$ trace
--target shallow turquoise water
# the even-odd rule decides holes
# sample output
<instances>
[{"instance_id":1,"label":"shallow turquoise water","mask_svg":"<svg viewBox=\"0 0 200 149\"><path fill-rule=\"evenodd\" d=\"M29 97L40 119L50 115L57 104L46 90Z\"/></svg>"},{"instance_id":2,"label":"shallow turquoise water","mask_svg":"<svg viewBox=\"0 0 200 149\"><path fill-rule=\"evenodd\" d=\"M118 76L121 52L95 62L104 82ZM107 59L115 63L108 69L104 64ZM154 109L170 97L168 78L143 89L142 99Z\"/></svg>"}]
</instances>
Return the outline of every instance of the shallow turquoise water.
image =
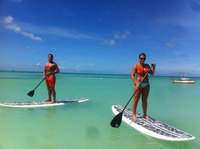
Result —
<instances>
[{"instance_id":1,"label":"shallow turquoise water","mask_svg":"<svg viewBox=\"0 0 200 149\"><path fill-rule=\"evenodd\" d=\"M171 83L170 77L150 77L151 89L148 101L148 115L168 124L185 131L195 136L196 140L185 142L172 142L155 139L142 134L123 122L119 128L111 128L109 124L114 116L111 110L111 106L115 104L125 105L133 93L133 85L130 76L122 75L84 74L66 74L62 73L57 75L57 82L56 87L57 95L57 99L72 98L90 98L89 102L54 107L32 108L28 109L22 108L10 108L0 107L0 149L53 149L61 149L65 148L74 149L93 149L95 148L100 149L104 148L115 149L131 149L135 148L146 149L200 149L200 117L199 113L200 99L200 79L196 78L195 84L191 85L175 84ZM28 101L43 100L47 98L47 91L44 81L35 91L35 95L32 97L25 95L30 91L42 80L42 73L8 72L0 72L0 102L9 102ZM138 105L138 111L142 111L141 102ZM132 107L130 102L129 107Z\"/></svg>"}]
</instances>

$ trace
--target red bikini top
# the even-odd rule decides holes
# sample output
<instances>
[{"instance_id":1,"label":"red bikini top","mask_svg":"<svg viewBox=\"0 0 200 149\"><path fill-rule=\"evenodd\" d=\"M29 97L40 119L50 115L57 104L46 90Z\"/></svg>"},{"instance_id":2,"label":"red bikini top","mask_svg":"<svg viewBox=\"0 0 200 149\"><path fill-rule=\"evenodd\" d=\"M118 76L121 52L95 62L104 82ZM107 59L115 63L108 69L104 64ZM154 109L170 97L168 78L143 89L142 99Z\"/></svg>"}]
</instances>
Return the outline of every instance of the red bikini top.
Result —
<instances>
[{"instance_id":1,"label":"red bikini top","mask_svg":"<svg viewBox=\"0 0 200 149\"><path fill-rule=\"evenodd\" d=\"M141 75L148 72L149 71L149 67L146 65L143 67L138 67L137 70L137 74Z\"/></svg>"}]
</instances>

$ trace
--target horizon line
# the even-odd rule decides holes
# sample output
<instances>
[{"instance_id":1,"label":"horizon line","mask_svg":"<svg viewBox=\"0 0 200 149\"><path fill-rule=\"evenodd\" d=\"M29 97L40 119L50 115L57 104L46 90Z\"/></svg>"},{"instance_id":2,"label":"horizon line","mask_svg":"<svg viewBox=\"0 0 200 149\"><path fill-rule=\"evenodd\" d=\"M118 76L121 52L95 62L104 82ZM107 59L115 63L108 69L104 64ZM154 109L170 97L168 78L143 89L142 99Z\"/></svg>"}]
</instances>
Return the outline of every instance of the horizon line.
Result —
<instances>
[{"instance_id":1,"label":"horizon line","mask_svg":"<svg viewBox=\"0 0 200 149\"><path fill-rule=\"evenodd\" d=\"M99 73L95 72L97 73L93 72L59 72L61 73L68 74L66 73L71 74L92 74L97 75L97 74L101 75L99 74L106 75L124 75L128 76L132 74L125 74L127 73L122 74L118 73ZM43 73L43 71L32 71L18 70L0 70L0 72L22 72L26 73L24 72L29 73ZM176 75L178 76L169 75L165 74L167 75L162 74L158 74L153 76L160 77L182 77L180 76ZM191 77L199 78L200 76L188 76Z\"/></svg>"}]
</instances>

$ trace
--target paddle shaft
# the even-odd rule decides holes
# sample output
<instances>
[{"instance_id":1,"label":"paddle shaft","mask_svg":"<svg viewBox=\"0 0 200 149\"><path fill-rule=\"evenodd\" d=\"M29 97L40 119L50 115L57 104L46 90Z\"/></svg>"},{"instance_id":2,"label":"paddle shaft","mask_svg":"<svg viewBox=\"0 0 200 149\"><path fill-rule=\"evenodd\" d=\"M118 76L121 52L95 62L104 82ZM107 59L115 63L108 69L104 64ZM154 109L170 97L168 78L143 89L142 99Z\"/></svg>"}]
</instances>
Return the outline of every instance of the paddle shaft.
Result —
<instances>
[{"instance_id":1,"label":"paddle shaft","mask_svg":"<svg viewBox=\"0 0 200 149\"><path fill-rule=\"evenodd\" d=\"M35 90L45 79L44 77L43 80L33 89Z\"/></svg>"},{"instance_id":2,"label":"paddle shaft","mask_svg":"<svg viewBox=\"0 0 200 149\"><path fill-rule=\"evenodd\" d=\"M129 100L122 111L122 114L123 112L128 105L135 94L139 88L146 77L150 71L152 67L151 67L145 75L141 82L139 84L139 86L138 86Z\"/></svg>"}]
</instances>

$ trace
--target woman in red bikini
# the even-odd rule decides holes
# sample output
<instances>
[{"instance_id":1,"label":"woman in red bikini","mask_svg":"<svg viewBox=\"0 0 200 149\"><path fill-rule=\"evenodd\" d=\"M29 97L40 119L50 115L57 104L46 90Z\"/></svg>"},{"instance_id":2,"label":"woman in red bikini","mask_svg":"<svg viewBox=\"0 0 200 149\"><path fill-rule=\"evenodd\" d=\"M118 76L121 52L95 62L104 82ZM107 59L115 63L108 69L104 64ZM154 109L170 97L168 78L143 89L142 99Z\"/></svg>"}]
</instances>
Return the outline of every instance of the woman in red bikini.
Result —
<instances>
[{"instance_id":1,"label":"woman in red bikini","mask_svg":"<svg viewBox=\"0 0 200 149\"><path fill-rule=\"evenodd\" d=\"M138 88L134 96L134 99L132 104L133 120L137 121L136 113L137 105L141 95L142 95L142 100L143 114L146 119L151 119L146 115L147 109L147 100L150 88L148 76L148 74L145 79L144 77L147 72L148 72L148 70L151 75L154 75L155 71L155 63L152 63L152 70L149 65L144 63L144 62L146 59L146 55L145 53L141 53L139 56L139 63L135 64L132 71L131 77L135 85L134 90L134 91ZM151 69L150 72L149 69ZM142 82L141 82L142 80L144 81ZM144 80L142 79L144 78ZM140 83L140 87L139 85Z\"/></svg>"}]
</instances>

